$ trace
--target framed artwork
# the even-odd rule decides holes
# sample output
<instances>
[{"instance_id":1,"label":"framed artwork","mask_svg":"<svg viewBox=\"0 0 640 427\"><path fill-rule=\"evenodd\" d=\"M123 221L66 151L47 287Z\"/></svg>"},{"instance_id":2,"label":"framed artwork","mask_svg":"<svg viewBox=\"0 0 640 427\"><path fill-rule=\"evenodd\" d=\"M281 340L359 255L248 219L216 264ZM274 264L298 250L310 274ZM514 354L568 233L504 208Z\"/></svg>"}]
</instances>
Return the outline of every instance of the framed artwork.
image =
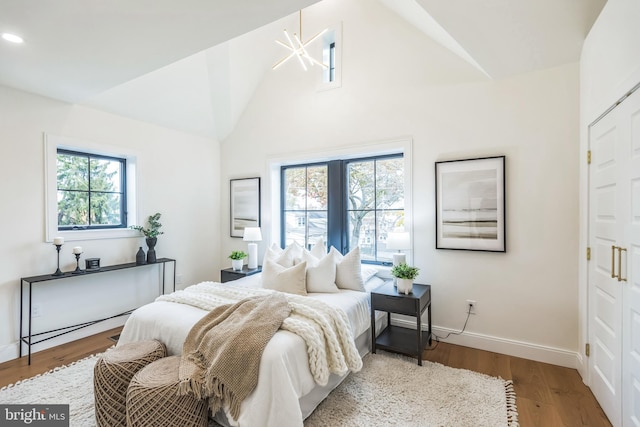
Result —
<instances>
[{"instance_id":1,"label":"framed artwork","mask_svg":"<svg viewBox=\"0 0 640 427\"><path fill-rule=\"evenodd\" d=\"M436 187L436 249L450 249L501 252L506 252L505 228L505 156L437 162L435 163Z\"/></svg>"},{"instance_id":2,"label":"framed artwork","mask_svg":"<svg viewBox=\"0 0 640 427\"><path fill-rule=\"evenodd\" d=\"M255 178L235 179L230 179L230 237L243 237L245 227L260 227L260 177Z\"/></svg>"}]
</instances>

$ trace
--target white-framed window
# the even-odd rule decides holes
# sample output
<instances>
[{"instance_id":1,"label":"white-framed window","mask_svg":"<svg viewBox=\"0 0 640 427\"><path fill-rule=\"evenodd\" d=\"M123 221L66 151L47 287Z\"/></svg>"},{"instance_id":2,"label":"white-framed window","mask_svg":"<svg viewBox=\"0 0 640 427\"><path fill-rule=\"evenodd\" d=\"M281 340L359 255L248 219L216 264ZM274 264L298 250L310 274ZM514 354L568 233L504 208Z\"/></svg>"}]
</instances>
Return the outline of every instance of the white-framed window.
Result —
<instances>
[{"instance_id":1,"label":"white-framed window","mask_svg":"<svg viewBox=\"0 0 640 427\"><path fill-rule=\"evenodd\" d=\"M129 150L109 146L88 141L44 134L46 192L45 197L46 234L45 241L50 242L57 236L65 237L67 241L129 237L137 237L138 233L127 228L131 224L136 224L136 155Z\"/></svg>"},{"instance_id":2,"label":"white-framed window","mask_svg":"<svg viewBox=\"0 0 640 427\"><path fill-rule=\"evenodd\" d=\"M322 69L321 81L316 88L320 91L333 89L341 87L342 65L342 25L341 23L331 28L322 35L322 62L328 67Z\"/></svg>"}]
</instances>

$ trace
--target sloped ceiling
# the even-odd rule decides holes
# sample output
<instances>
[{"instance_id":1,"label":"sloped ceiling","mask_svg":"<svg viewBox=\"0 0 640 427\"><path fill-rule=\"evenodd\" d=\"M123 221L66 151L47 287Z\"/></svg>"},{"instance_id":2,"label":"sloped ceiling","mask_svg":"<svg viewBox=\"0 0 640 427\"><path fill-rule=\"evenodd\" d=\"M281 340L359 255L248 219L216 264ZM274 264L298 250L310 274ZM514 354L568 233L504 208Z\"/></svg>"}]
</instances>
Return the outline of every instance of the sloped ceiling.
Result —
<instances>
[{"instance_id":1,"label":"sloped ceiling","mask_svg":"<svg viewBox=\"0 0 640 427\"><path fill-rule=\"evenodd\" d=\"M34 2L19 0L0 0L0 32L14 32L26 38L24 45L12 45L0 40L0 84L73 103L79 103L125 116L221 140L231 132L264 74L284 52L273 43L274 31L298 27L298 11L319 0L226 1L222 0L128 0L41 0ZM583 41L606 0L546 0L524 1L502 0L378 0L424 33L495 79L578 61Z\"/></svg>"},{"instance_id":2,"label":"sloped ceiling","mask_svg":"<svg viewBox=\"0 0 640 427\"><path fill-rule=\"evenodd\" d=\"M43 0L32 1L16 0L0 0L0 31L18 34L25 39L25 44L17 46L3 41L0 45L0 84L70 102L82 102L97 94L167 65L248 32L312 4L319 0L245 0L239 1L217 0Z\"/></svg>"}]
</instances>

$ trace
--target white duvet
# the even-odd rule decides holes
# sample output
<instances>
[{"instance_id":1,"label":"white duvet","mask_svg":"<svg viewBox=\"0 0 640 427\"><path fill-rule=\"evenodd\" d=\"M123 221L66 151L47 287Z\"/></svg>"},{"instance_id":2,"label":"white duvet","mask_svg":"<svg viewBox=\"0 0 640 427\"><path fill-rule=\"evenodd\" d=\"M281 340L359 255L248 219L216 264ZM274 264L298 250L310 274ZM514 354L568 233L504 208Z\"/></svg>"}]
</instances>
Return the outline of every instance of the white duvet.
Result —
<instances>
[{"instance_id":1,"label":"white duvet","mask_svg":"<svg viewBox=\"0 0 640 427\"><path fill-rule=\"evenodd\" d=\"M241 414L236 423L230 420L230 424L244 426L302 426L304 417L309 415L301 410L299 400L317 387L309 367L305 342L299 336L287 331L279 330L265 348L260 365L258 383L255 390L242 404ZM208 312L189 305L163 301L157 301L135 310L127 321L121 334L118 344L148 339L158 339L166 345L169 355L181 355L183 342L192 326ZM358 337L370 328L369 293L346 290L342 290L338 293L324 294L309 294L309 298L316 298L344 310L349 320L354 338ZM232 282L236 286L260 287L260 273Z\"/></svg>"}]
</instances>

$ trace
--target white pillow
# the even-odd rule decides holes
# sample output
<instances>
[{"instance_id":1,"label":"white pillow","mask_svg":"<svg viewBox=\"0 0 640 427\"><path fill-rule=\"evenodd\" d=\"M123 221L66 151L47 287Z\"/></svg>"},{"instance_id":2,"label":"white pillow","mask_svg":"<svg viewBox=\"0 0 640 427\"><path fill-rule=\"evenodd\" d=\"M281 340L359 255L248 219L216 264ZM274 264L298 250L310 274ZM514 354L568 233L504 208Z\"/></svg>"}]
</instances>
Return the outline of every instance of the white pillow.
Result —
<instances>
[{"instance_id":1,"label":"white pillow","mask_svg":"<svg viewBox=\"0 0 640 427\"><path fill-rule=\"evenodd\" d=\"M362 264L361 269L361 274L363 282L365 283L368 281L378 273L378 269L375 267L371 265Z\"/></svg>"},{"instance_id":2,"label":"white pillow","mask_svg":"<svg viewBox=\"0 0 640 427\"><path fill-rule=\"evenodd\" d=\"M365 292L364 282L363 281L361 271L361 259L359 245L343 256L336 248L332 247L330 253L332 253L336 263L336 280L335 282L338 288L343 289L348 289Z\"/></svg>"},{"instance_id":3,"label":"white pillow","mask_svg":"<svg viewBox=\"0 0 640 427\"><path fill-rule=\"evenodd\" d=\"M320 238L314 245L310 251L310 254L314 256L314 257L318 259L322 259L327 253L325 249L324 239Z\"/></svg>"},{"instance_id":4,"label":"white pillow","mask_svg":"<svg viewBox=\"0 0 640 427\"><path fill-rule=\"evenodd\" d=\"M301 295L307 295L306 284L306 262L302 262L290 268L286 268L269 259L267 259L262 268L262 284L263 288Z\"/></svg>"},{"instance_id":5,"label":"white pillow","mask_svg":"<svg viewBox=\"0 0 640 427\"><path fill-rule=\"evenodd\" d=\"M274 243L267 249L263 258L263 266L266 264L267 260L271 260L284 267L292 267L294 264L293 258L290 252L284 250L279 247Z\"/></svg>"},{"instance_id":6,"label":"white pillow","mask_svg":"<svg viewBox=\"0 0 640 427\"><path fill-rule=\"evenodd\" d=\"M337 293L339 290L335 283L336 273L336 264L334 254L325 254L320 260L307 251L302 253L302 261L307 262L306 277L306 286L307 292L324 293Z\"/></svg>"},{"instance_id":7,"label":"white pillow","mask_svg":"<svg viewBox=\"0 0 640 427\"><path fill-rule=\"evenodd\" d=\"M294 242L290 244L283 250L283 254L285 254L291 258L293 262L293 265L297 264L301 261L301 257L304 250L304 248L295 241Z\"/></svg>"}]
</instances>

